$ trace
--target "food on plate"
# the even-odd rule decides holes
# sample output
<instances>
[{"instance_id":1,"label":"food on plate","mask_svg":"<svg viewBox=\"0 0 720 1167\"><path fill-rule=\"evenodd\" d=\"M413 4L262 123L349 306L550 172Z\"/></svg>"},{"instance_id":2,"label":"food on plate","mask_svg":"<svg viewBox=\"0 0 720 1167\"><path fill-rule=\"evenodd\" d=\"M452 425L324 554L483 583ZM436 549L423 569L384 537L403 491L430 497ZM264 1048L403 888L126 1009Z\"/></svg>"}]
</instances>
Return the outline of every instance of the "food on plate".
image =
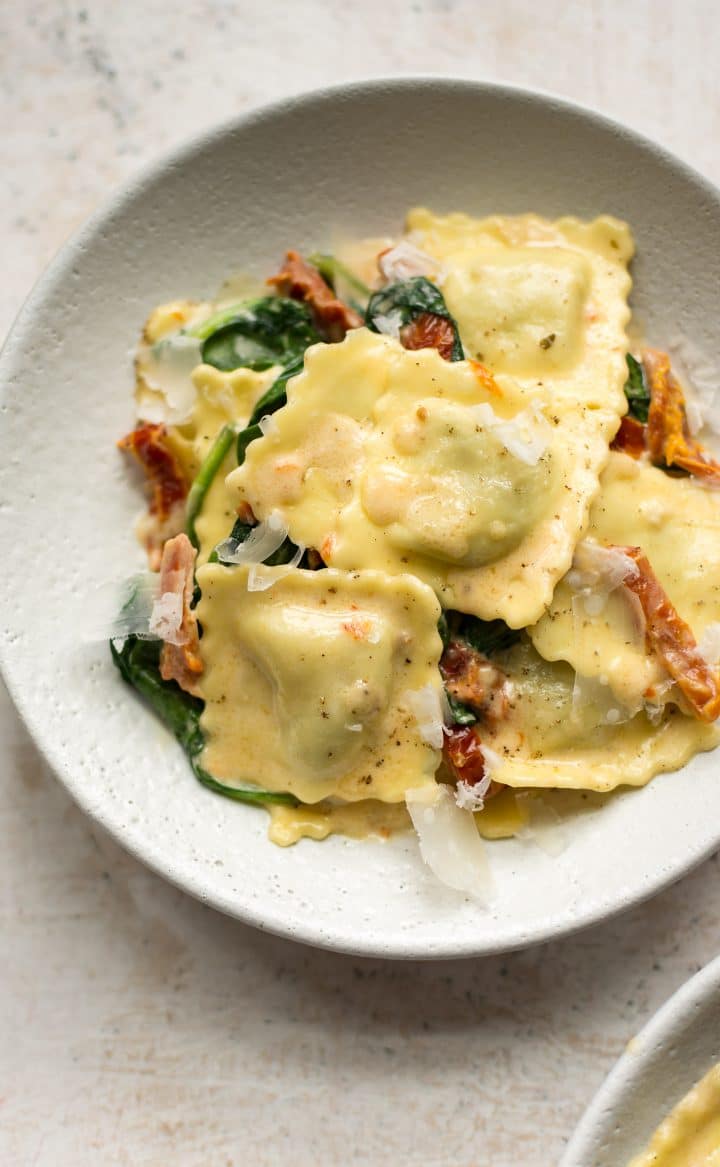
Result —
<instances>
[{"instance_id":1,"label":"food on plate","mask_svg":"<svg viewBox=\"0 0 720 1167\"><path fill-rule=\"evenodd\" d=\"M715 1065L706 1074L673 1109L654 1133L647 1147L631 1161L628 1167L713 1167L720 1159L720 1065Z\"/></svg>"},{"instance_id":2,"label":"food on plate","mask_svg":"<svg viewBox=\"0 0 720 1167\"><path fill-rule=\"evenodd\" d=\"M288 255L266 284L208 302L181 300L156 308L146 323L136 358L136 426L119 444L144 472L150 504L138 527L151 572L131 584L111 647L119 670L165 720L187 752L195 775L207 788L271 811L270 837L282 845L335 833L387 836L413 822L425 861L447 884L480 897L487 882L482 839L534 833L544 814L539 792L564 790L598 794L647 781L717 744L720 707L720 557L714 536L720 521L720 469L698 433L698 410L665 353L628 342L631 236L628 225L605 215L591 222L526 215L480 219L415 209L401 238L349 243L334 255Z\"/></svg>"}]
</instances>

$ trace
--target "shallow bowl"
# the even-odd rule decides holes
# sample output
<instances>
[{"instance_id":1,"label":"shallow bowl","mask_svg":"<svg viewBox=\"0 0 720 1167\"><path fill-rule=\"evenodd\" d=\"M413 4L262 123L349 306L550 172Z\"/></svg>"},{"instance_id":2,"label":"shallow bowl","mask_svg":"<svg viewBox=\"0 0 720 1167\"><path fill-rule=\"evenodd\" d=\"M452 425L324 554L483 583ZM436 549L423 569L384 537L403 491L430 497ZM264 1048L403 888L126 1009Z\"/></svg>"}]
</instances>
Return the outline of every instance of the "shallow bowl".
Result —
<instances>
[{"instance_id":1,"label":"shallow bowl","mask_svg":"<svg viewBox=\"0 0 720 1167\"><path fill-rule=\"evenodd\" d=\"M535 93L463 81L423 78L359 83L283 101L198 137L128 183L62 250L26 303L1 356L0 491L2 666L12 697L45 756L77 802L134 854L187 891L246 922L307 942L351 952L408 958L475 955L527 945L603 919L675 880L720 844L720 789L713 755L700 756L684 769L568 824L566 850L557 856L514 840L490 846L497 894L486 910L438 886L422 865L412 836L365 844L340 838L280 850L267 843L265 814L211 795L196 783L179 749L121 681L103 644L83 645L88 595L98 583L123 578L142 560L131 529L139 503L114 443L131 425L131 350L142 321L154 304L180 296L211 296L229 274L241 270L266 276L287 247L323 249L336 237L398 232L407 208L417 203L474 213L535 211L544 215L612 213L630 220L637 239L634 308L649 336L660 340L681 332L705 354L720 351L720 198L713 187L659 147L589 111Z\"/></svg>"},{"instance_id":2,"label":"shallow bowl","mask_svg":"<svg viewBox=\"0 0 720 1167\"><path fill-rule=\"evenodd\" d=\"M646 1146L658 1125L712 1066L720 1062L720 958L716 958L680 988L630 1042L582 1118L561 1161L560 1167L623 1167Z\"/></svg>"}]
</instances>

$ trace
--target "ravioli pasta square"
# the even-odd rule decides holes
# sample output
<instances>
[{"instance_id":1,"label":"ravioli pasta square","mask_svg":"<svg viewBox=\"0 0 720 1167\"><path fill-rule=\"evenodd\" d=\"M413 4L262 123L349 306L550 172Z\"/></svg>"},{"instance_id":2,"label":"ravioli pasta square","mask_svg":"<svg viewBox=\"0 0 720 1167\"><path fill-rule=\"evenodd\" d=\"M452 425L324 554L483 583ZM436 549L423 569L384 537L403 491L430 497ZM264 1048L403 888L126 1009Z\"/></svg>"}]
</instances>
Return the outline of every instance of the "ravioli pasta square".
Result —
<instances>
[{"instance_id":1,"label":"ravioli pasta square","mask_svg":"<svg viewBox=\"0 0 720 1167\"><path fill-rule=\"evenodd\" d=\"M314 347L307 352L304 372L289 382L287 405L274 416L272 430L249 445L244 464L229 477L227 485L263 519L275 511L283 516L293 541L317 548L327 564L349 570L371 567L391 572L411 572L435 589L444 606L522 627L536 620L550 600L555 583L568 568L619 419L616 405L592 408L568 401L555 402L548 386L526 386L504 374L494 380L467 361L447 362L435 350L407 351L395 339L358 328L340 344Z\"/></svg>"},{"instance_id":2,"label":"ravioli pasta square","mask_svg":"<svg viewBox=\"0 0 720 1167\"><path fill-rule=\"evenodd\" d=\"M701 641L706 629L720 621L720 517L716 496L691 478L674 478L656 467L637 461L622 452L613 452L601 480L601 491L592 508L587 536L601 545L636 545L642 548L677 611ZM558 583L548 612L528 633L539 653L548 661L566 660L582 677L607 685L618 702L634 714L648 700L655 704L679 701L677 687L671 683L658 657L647 652L643 628L626 589L597 590L585 598L572 576Z\"/></svg>"},{"instance_id":3,"label":"ravioli pasta square","mask_svg":"<svg viewBox=\"0 0 720 1167\"><path fill-rule=\"evenodd\" d=\"M512 694L505 717L495 724L483 726L483 741L497 757L492 778L501 784L517 788L565 788L607 792L621 785L644 786L655 774L682 766L697 752L715 747L720 737L718 728L684 715L676 706L670 705L652 722L643 711L625 720L617 717L619 710L606 686L578 687L574 671L563 662L550 663L542 659L526 639L503 656L499 663L508 679Z\"/></svg>"},{"instance_id":4,"label":"ravioli pasta square","mask_svg":"<svg viewBox=\"0 0 720 1167\"><path fill-rule=\"evenodd\" d=\"M461 213L439 216L419 207L408 214L407 225L412 239L444 266L442 288L448 307L457 321L467 355L482 361L494 372L510 373L526 385L551 385L553 397L616 410L618 418L627 411L623 391L627 342L625 328L630 316L627 300L632 283L627 269L635 248L627 224L606 215L587 223L567 216L554 222L532 215L476 219Z\"/></svg>"},{"instance_id":5,"label":"ravioli pasta square","mask_svg":"<svg viewBox=\"0 0 720 1167\"><path fill-rule=\"evenodd\" d=\"M410 576L389 577L373 571L351 574L330 570L318 572L265 568L266 590L248 591L250 567L207 564L196 572L202 596L198 609L206 667L200 685L205 708L200 722L207 742L200 762L212 775L226 782L261 782L266 790L288 791L307 804L333 796L349 801L372 798L387 802L403 801L407 789L433 783L440 755L418 720L418 701L435 707L438 730L441 686L438 664L442 645L436 627L441 610L431 590Z\"/></svg>"}]
</instances>

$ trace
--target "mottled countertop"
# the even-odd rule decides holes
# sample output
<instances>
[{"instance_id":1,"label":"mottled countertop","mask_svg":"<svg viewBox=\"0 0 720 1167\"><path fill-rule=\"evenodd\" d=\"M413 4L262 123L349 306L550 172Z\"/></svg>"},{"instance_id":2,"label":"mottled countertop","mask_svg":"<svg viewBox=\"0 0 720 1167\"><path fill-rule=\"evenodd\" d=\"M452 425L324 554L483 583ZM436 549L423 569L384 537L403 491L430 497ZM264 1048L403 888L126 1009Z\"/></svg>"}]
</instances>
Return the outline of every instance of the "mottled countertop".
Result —
<instances>
[{"instance_id":1,"label":"mottled countertop","mask_svg":"<svg viewBox=\"0 0 720 1167\"><path fill-rule=\"evenodd\" d=\"M43 764L6 699L2 698L0 1033L0 1161L4 1166L75 1167L115 1164L194 1167L292 1164L553 1167L579 1115L623 1046L662 1001L720 948L720 888L714 859L655 900L587 933L507 957L457 963L393 964L316 952L249 929L199 905L138 864L84 818ZM495 79L544 88L597 107L658 139L712 178L720 181L720 88L718 26L713 0L600 0L571 6L563 0L508 0L495 7L467 0L369 0L355 9L321 0L106 3L36 0L32 5L6 4L0 46L0 214L4 276L0 284L0 332L4 332L36 277L65 238L112 189L145 162L197 130L278 94L358 76L429 71Z\"/></svg>"}]
</instances>

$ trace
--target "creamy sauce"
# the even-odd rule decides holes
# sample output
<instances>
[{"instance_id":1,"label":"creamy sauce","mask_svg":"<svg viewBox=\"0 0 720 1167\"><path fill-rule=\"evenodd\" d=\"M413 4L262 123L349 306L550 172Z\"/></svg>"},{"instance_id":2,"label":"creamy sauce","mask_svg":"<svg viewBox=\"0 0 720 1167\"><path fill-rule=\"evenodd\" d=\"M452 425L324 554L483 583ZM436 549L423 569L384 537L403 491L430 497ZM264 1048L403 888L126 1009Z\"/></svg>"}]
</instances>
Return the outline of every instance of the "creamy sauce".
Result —
<instances>
[{"instance_id":1,"label":"creamy sauce","mask_svg":"<svg viewBox=\"0 0 720 1167\"><path fill-rule=\"evenodd\" d=\"M483 740L500 756L501 762L494 775L499 782L515 787L563 787L604 792L623 784L637 786L646 784L656 773L681 767L697 752L717 745L720 733L716 725L709 725L681 713L677 707L668 705L654 723L642 712L626 720L609 720L607 699L607 686L582 693L577 701L574 670L562 662L551 663L542 659L525 639L499 659L513 686L514 694L506 719L483 732Z\"/></svg>"},{"instance_id":2,"label":"creamy sauce","mask_svg":"<svg viewBox=\"0 0 720 1167\"><path fill-rule=\"evenodd\" d=\"M592 508L588 534L602 544L640 545L659 579L681 616L689 623L698 640L709 624L720 621L720 518L717 494L690 478L673 477L647 463L637 461L623 453L613 452L601 480L601 491ZM565 660L584 676L596 679L603 677L619 701L636 710L650 691L656 703L677 699L677 690L663 684L668 678L658 659L647 654L641 629L638 636L637 620L625 589L621 588L587 605L566 580L560 581L547 614L529 633L537 649L548 661Z\"/></svg>"},{"instance_id":3,"label":"creamy sauce","mask_svg":"<svg viewBox=\"0 0 720 1167\"><path fill-rule=\"evenodd\" d=\"M370 798L354 804L305 806L292 807L275 805L268 807L271 821L267 837L275 844L286 847L294 844L302 838L321 840L332 834L340 834L355 839L379 838L384 839L411 828L411 822L404 803L385 803Z\"/></svg>"},{"instance_id":4,"label":"creamy sauce","mask_svg":"<svg viewBox=\"0 0 720 1167\"><path fill-rule=\"evenodd\" d=\"M715 1065L703 1078L678 1104L657 1129L645 1150L633 1159L627 1167L720 1167L720 1065Z\"/></svg>"}]
</instances>

